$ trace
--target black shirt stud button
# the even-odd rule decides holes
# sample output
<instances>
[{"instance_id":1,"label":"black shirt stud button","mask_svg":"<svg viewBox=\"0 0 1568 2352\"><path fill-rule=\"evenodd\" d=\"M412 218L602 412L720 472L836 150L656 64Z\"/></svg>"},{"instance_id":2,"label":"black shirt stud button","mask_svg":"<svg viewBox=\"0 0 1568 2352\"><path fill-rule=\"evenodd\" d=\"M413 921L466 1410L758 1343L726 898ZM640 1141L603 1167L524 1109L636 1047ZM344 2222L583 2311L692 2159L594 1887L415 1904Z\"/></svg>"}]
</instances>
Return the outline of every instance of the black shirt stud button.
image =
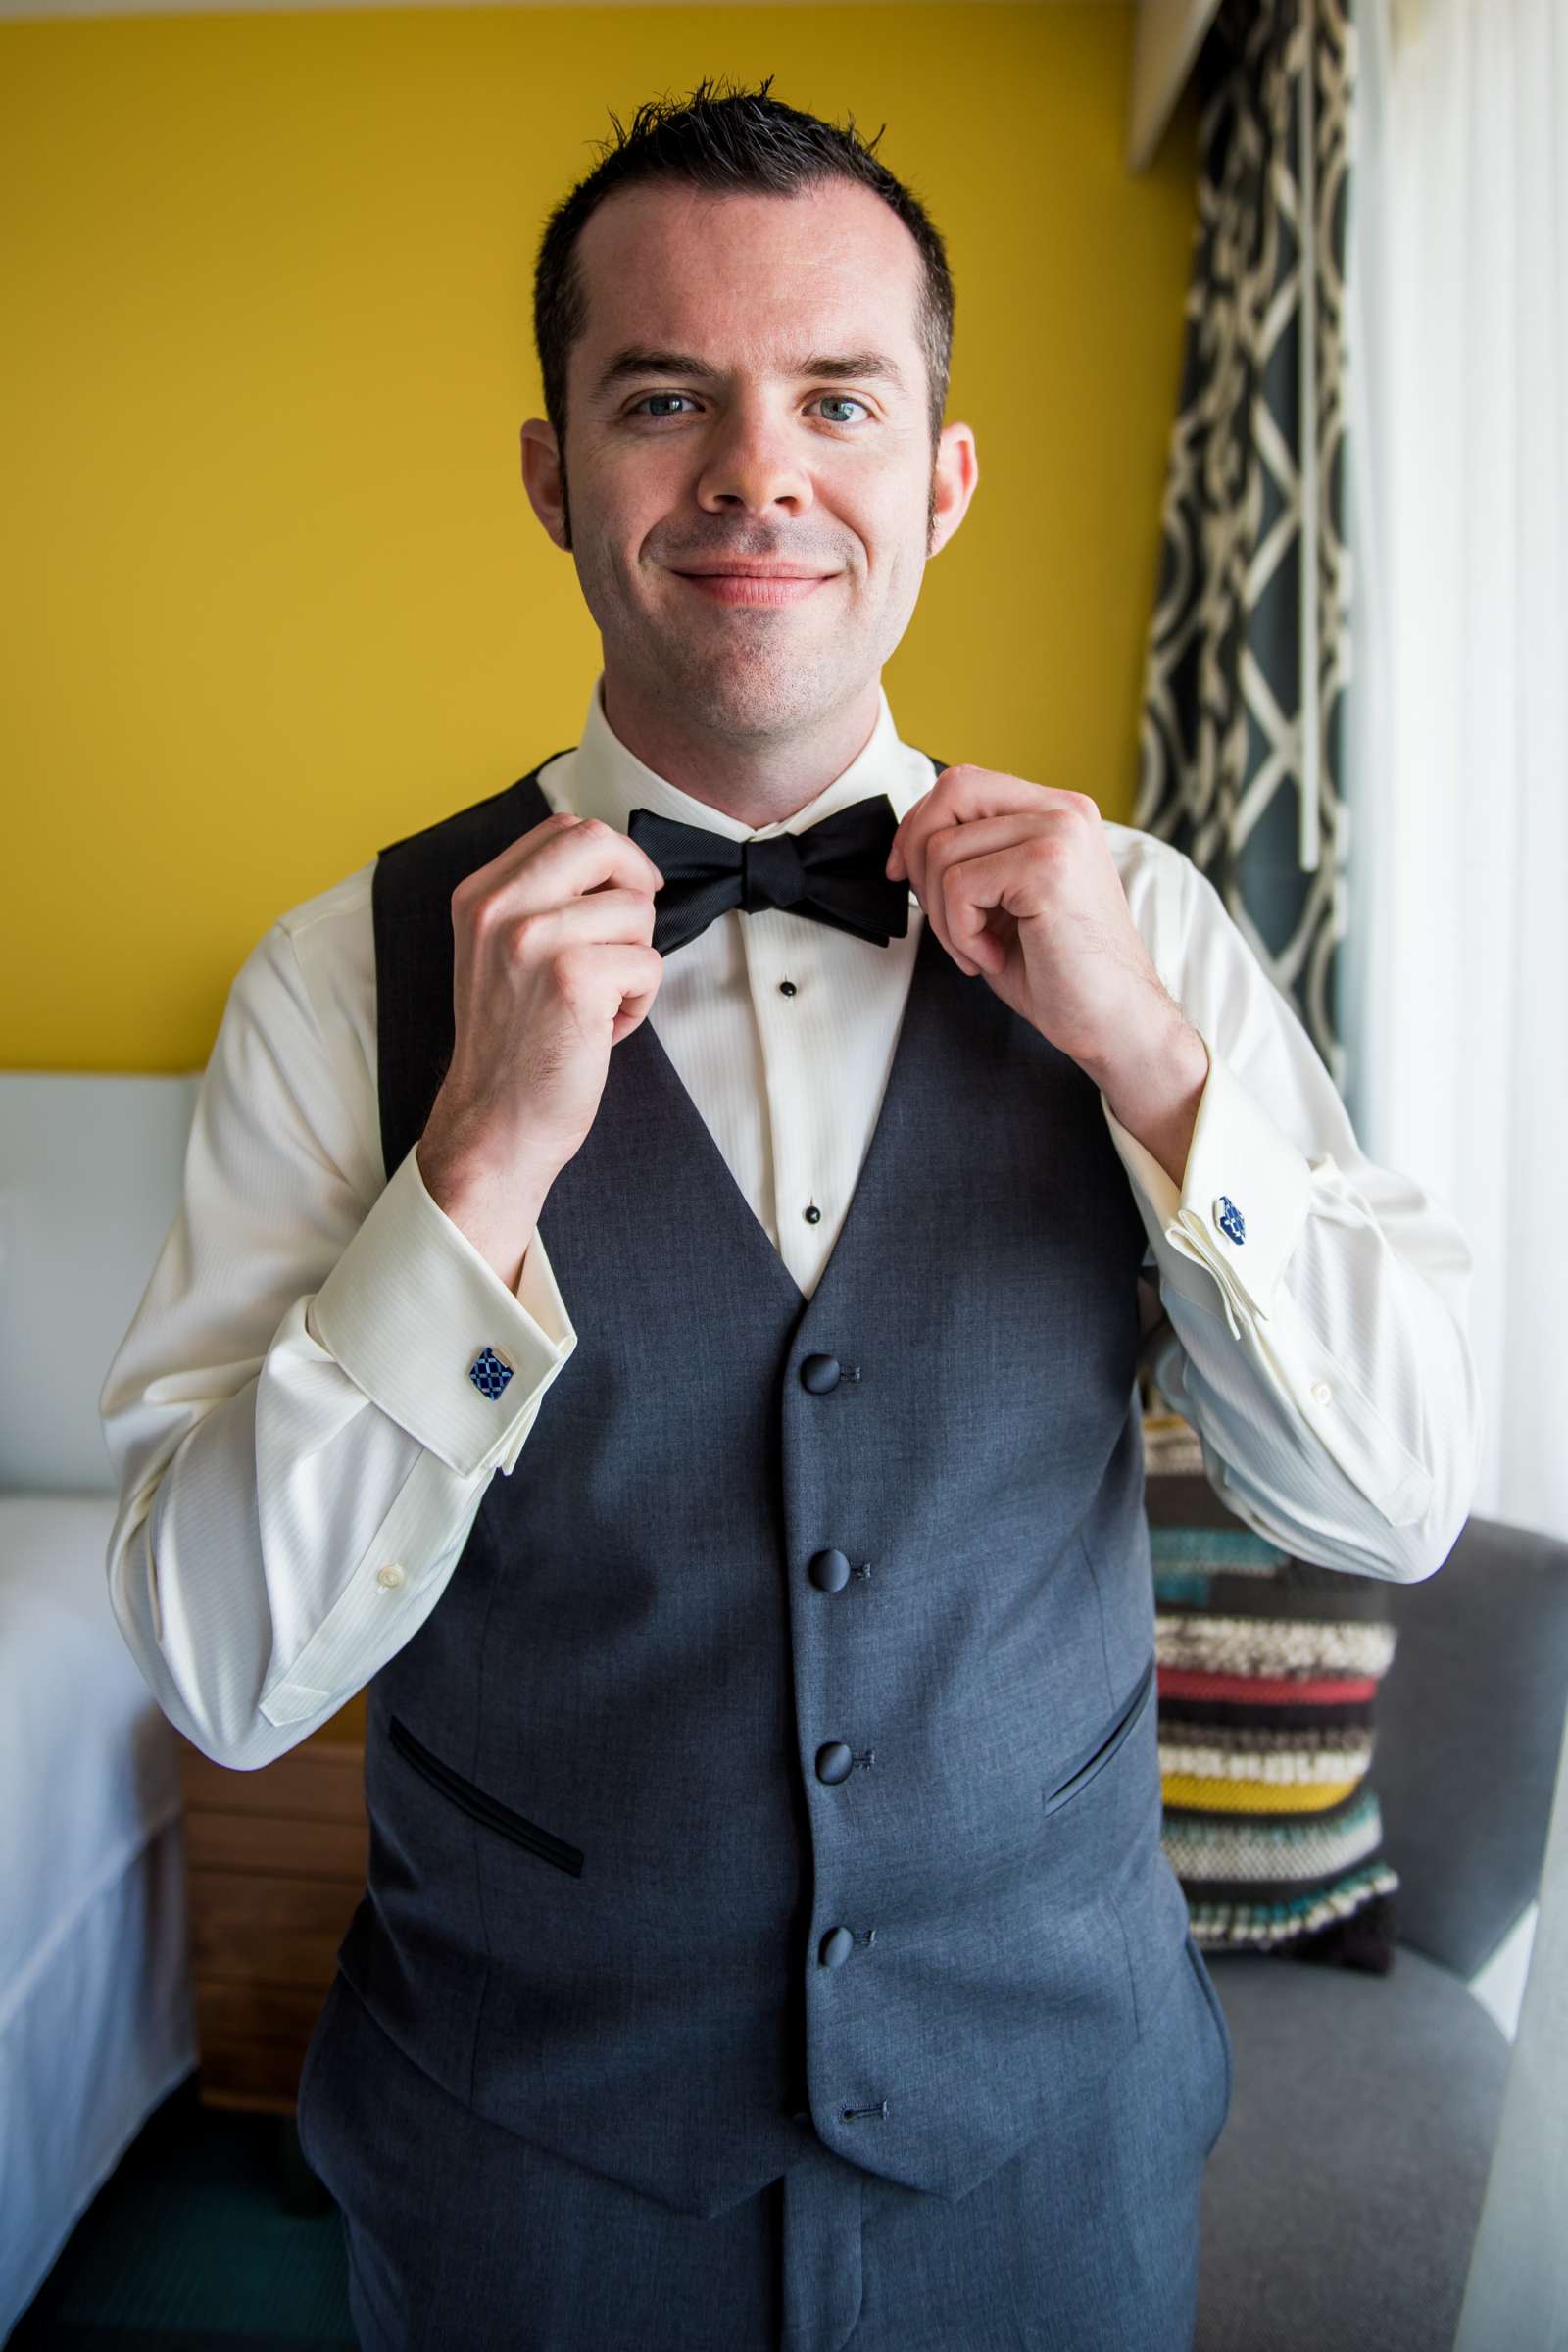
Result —
<instances>
[{"instance_id":1,"label":"black shirt stud button","mask_svg":"<svg viewBox=\"0 0 1568 2352\"><path fill-rule=\"evenodd\" d=\"M814 1353L805 1358L799 1372L804 1386L812 1395L821 1395L831 1392L839 1383L841 1370L838 1359L828 1354Z\"/></svg>"},{"instance_id":2,"label":"black shirt stud button","mask_svg":"<svg viewBox=\"0 0 1568 2352\"><path fill-rule=\"evenodd\" d=\"M822 1211L813 1203L807 1206L804 1212L805 1219L808 1223L814 1224L820 1221Z\"/></svg>"},{"instance_id":3,"label":"black shirt stud button","mask_svg":"<svg viewBox=\"0 0 1568 2352\"><path fill-rule=\"evenodd\" d=\"M793 997L797 992L796 984L789 980L782 980L779 985L779 992L786 997Z\"/></svg>"},{"instance_id":4,"label":"black shirt stud button","mask_svg":"<svg viewBox=\"0 0 1568 2352\"><path fill-rule=\"evenodd\" d=\"M819 1748L816 1758L816 1771L818 1779L827 1785L837 1785L847 1778L853 1766L853 1756L850 1747L842 1742L830 1742Z\"/></svg>"},{"instance_id":5,"label":"black shirt stud button","mask_svg":"<svg viewBox=\"0 0 1568 2352\"><path fill-rule=\"evenodd\" d=\"M850 1579L851 1563L843 1552L836 1548L828 1548L815 1553L808 1566L810 1578L815 1588L828 1592L837 1592L843 1590Z\"/></svg>"}]
</instances>

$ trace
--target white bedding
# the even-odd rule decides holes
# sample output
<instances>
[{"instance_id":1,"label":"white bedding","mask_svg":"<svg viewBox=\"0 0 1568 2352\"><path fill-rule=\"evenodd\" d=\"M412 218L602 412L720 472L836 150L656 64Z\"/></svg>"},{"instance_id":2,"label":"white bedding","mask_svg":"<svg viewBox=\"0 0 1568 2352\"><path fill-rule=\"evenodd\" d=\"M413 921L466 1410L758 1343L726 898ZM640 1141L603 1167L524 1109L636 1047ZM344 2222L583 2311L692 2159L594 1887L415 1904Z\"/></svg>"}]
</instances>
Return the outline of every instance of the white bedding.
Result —
<instances>
[{"instance_id":1,"label":"white bedding","mask_svg":"<svg viewBox=\"0 0 1568 2352\"><path fill-rule=\"evenodd\" d=\"M143 1683L110 1610L104 1561L116 1506L112 1495L0 1493L0 2345L37 2290L78 2219L151 2111L197 2063L185 1909L183 1826L175 1735Z\"/></svg>"}]
</instances>

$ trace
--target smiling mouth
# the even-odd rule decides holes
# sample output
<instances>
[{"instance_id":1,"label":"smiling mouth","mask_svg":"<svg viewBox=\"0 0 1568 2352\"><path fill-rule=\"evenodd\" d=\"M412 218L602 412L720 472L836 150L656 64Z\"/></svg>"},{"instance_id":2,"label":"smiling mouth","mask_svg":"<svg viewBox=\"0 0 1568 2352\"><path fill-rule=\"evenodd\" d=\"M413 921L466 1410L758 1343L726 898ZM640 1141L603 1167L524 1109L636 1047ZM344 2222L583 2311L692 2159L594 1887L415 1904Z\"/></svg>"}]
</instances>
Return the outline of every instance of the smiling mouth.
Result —
<instances>
[{"instance_id":1,"label":"smiling mouth","mask_svg":"<svg viewBox=\"0 0 1568 2352\"><path fill-rule=\"evenodd\" d=\"M802 603L840 575L835 574L808 576L763 575L722 571L706 573L679 572L675 574L712 602L727 605L781 606Z\"/></svg>"}]
</instances>

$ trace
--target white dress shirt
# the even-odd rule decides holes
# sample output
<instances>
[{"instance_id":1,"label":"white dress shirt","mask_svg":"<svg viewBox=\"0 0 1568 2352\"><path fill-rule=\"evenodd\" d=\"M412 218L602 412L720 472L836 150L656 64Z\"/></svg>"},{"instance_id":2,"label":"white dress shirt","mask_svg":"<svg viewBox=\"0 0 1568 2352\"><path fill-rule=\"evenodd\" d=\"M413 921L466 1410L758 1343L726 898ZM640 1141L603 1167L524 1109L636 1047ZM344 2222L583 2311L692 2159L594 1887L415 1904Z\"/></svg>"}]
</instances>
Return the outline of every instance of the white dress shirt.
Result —
<instances>
[{"instance_id":1,"label":"white dress shirt","mask_svg":"<svg viewBox=\"0 0 1568 2352\"><path fill-rule=\"evenodd\" d=\"M548 1401L577 1339L536 1230L514 1294L424 1189L414 1150L386 1176L379 1138L371 861L275 921L237 971L198 1095L177 1215L98 1400L121 1495L106 1561L113 1604L128 1644L170 1719L216 1761L254 1769L304 1740L403 1648L441 1598L492 1475L511 1473ZM1143 1314L1157 1385L1200 1434L1207 1477L1241 1520L1303 1557L1406 1582L1440 1566L1466 1517L1478 1468L1482 1415L1464 1325L1471 1256L1453 1218L1415 1183L1365 1158L1318 1054L1208 884L1184 855L1147 833L1107 822L1106 833L1134 921L1166 987L1204 1041L1210 1064L1181 1187L1101 1103L1149 1237ZM925 917L911 891L908 934L883 948L782 909L725 913L667 958L650 1021L748 1202L807 1298L814 1292L848 1210L879 1110ZM900 818L936 781L931 760L899 739L884 690L872 737L845 773L784 823L753 831L643 766L610 730L596 678L579 746L549 760L538 779L550 807L625 827L635 806L741 839L799 830L858 799L885 791ZM467 1370L486 1345L516 1368L498 1400L482 1396ZM1239 1243L1218 1222L1227 1199L1246 1223Z\"/></svg>"}]
</instances>

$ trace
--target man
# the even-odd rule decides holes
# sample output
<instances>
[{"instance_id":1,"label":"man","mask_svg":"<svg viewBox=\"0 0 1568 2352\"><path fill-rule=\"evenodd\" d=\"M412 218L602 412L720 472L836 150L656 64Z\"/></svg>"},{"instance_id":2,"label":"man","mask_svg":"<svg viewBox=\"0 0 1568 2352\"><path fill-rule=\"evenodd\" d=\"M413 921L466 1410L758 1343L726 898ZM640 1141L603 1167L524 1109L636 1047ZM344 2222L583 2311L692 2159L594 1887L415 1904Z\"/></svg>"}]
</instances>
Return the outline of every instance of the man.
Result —
<instances>
[{"instance_id":1,"label":"man","mask_svg":"<svg viewBox=\"0 0 1568 2352\"><path fill-rule=\"evenodd\" d=\"M523 426L524 484L549 536L571 555L605 648L580 746L401 843L275 925L236 980L194 1122L183 1209L101 1400L123 1485L109 1576L125 1636L172 1719L220 1761L265 1764L367 1686L370 1872L301 2082L301 2141L341 2207L365 2345L906 2352L1175 2352L1192 2338L1200 2180L1230 2103L1230 2041L1160 1842L1152 1602L1137 1381L1146 1264L1163 1293L1160 1373L1200 1429L1211 1477L1248 1523L1347 1570L1411 1580L1439 1567L1466 1514L1479 1436L1458 1234L1419 1190L1365 1161L1307 1040L1191 864L1067 788L940 760L898 741L879 675L979 480L971 429L943 421L953 297L940 238L858 139L773 101L763 89L650 110L547 226L535 291L548 417Z\"/></svg>"}]
</instances>

